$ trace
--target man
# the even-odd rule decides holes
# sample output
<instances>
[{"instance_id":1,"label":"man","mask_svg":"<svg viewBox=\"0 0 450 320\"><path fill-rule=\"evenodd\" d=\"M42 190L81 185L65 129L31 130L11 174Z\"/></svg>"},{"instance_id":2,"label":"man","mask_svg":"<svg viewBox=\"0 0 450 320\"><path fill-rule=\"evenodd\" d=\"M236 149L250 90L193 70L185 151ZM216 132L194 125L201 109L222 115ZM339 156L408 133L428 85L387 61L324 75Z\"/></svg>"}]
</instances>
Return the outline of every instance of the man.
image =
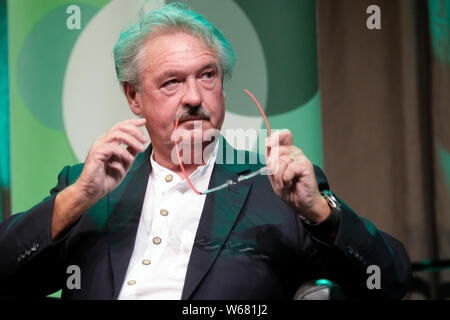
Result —
<instances>
[{"instance_id":1,"label":"man","mask_svg":"<svg viewBox=\"0 0 450 320\"><path fill-rule=\"evenodd\" d=\"M401 243L376 228L368 221L359 217L331 193L325 177L319 168L313 166L300 149L294 146L290 131L283 131L267 139L267 168L271 175L258 177L208 195L194 193L194 187L204 191L259 167L255 165L220 164L216 159L231 148L227 143L211 143L205 132L222 127L225 111L225 95L223 91L223 79L230 76L235 59L231 46L219 31L202 17L182 5L168 5L161 9L144 14L138 24L130 27L122 33L114 49L116 70L132 112L142 118L119 122L93 144L84 164L64 168L50 197L30 210L7 219L0 225L0 293L4 296L42 296L62 288L62 299L291 299L304 281L324 276L340 283L350 296L361 298L401 298L406 291L411 271L408 257ZM185 141L199 142L200 150L205 156L200 162L186 161L183 168L173 157L176 124L189 135ZM381 285L372 291L367 285L367 268L370 264L380 267ZM74 287L67 284L69 266L79 266L81 284ZM151 139L151 145L145 149L146 137L140 130L144 125Z\"/></svg>"}]
</instances>

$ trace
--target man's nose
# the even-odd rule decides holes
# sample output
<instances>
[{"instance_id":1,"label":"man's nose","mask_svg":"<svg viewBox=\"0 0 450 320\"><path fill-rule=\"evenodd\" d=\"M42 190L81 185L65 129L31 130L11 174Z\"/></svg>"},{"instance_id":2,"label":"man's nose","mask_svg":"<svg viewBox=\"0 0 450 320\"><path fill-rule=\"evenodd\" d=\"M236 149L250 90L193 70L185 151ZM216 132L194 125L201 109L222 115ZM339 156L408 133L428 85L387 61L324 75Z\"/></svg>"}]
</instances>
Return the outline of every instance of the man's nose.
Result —
<instances>
[{"instance_id":1,"label":"man's nose","mask_svg":"<svg viewBox=\"0 0 450 320\"><path fill-rule=\"evenodd\" d=\"M189 107L196 107L200 105L202 101L202 97L197 83L195 79L190 79L186 81L186 89L182 102L184 106Z\"/></svg>"}]
</instances>

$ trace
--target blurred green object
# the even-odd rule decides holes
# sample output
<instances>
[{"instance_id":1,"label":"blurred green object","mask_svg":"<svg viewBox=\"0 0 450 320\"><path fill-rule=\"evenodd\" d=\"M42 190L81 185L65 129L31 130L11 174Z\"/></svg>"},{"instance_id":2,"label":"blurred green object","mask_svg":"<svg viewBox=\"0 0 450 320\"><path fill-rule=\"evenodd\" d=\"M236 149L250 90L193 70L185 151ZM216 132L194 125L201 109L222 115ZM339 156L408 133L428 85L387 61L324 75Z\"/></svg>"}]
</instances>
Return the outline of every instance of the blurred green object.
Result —
<instances>
[{"instance_id":1,"label":"blurred green object","mask_svg":"<svg viewBox=\"0 0 450 320\"><path fill-rule=\"evenodd\" d=\"M445 63L450 64L450 52L449 48L450 30L450 0L428 0L429 13L430 25L431 45L433 50L433 54L442 62Z\"/></svg>"},{"instance_id":2,"label":"blurred green object","mask_svg":"<svg viewBox=\"0 0 450 320\"><path fill-rule=\"evenodd\" d=\"M7 22L7 11L6 0L0 0L0 190L5 190L10 188L10 154L9 145L10 147L9 138L9 89L8 66L8 55ZM7 200L2 199L2 195L0 192L0 222L2 218L2 202Z\"/></svg>"}]
</instances>

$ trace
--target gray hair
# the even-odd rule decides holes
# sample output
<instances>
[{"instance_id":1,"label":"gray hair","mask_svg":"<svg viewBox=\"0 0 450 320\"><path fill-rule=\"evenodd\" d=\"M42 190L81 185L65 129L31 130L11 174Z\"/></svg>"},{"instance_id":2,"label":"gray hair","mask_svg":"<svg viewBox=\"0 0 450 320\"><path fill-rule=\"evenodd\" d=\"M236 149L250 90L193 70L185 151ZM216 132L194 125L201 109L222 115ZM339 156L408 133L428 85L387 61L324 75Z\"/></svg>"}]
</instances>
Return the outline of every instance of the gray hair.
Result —
<instances>
[{"instance_id":1,"label":"gray hair","mask_svg":"<svg viewBox=\"0 0 450 320\"><path fill-rule=\"evenodd\" d=\"M128 26L121 34L114 47L114 54L115 66L117 77L121 84L127 82L134 86L139 92L141 89L141 82L142 62L145 52L145 45L146 41L151 35L178 32L182 32L190 34L199 38L210 48L214 50L218 57L220 68L225 79L231 78L232 73L236 60L236 56L231 45L223 35L221 31L209 22L202 16L197 13L184 4L180 3L174 3L163 6L164 7L146 12L141 10L139 22L136 24Z\"/></svg>"}]
</instances>

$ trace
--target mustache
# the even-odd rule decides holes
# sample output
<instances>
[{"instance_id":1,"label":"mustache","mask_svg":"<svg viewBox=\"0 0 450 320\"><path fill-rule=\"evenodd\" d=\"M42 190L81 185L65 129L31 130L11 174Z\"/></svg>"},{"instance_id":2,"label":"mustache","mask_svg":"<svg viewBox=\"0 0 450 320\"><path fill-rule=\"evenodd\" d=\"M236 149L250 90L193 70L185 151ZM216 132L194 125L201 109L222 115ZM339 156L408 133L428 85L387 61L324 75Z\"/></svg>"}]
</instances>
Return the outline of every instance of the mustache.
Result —
<instances>
[{"instance_id":1,"label":"mustache","mask_svg":"<svg viewBox=\"0 0 450 320\"><path fill-rule=\"evenodd\" d=\"M177 118L180 118L179 122L190 120L198 120L202 119L209 120L211 115L208 109L201 105L198 106L179 109L176 113L174 119L175 122Z\"/></svg>"}]
</instances>

